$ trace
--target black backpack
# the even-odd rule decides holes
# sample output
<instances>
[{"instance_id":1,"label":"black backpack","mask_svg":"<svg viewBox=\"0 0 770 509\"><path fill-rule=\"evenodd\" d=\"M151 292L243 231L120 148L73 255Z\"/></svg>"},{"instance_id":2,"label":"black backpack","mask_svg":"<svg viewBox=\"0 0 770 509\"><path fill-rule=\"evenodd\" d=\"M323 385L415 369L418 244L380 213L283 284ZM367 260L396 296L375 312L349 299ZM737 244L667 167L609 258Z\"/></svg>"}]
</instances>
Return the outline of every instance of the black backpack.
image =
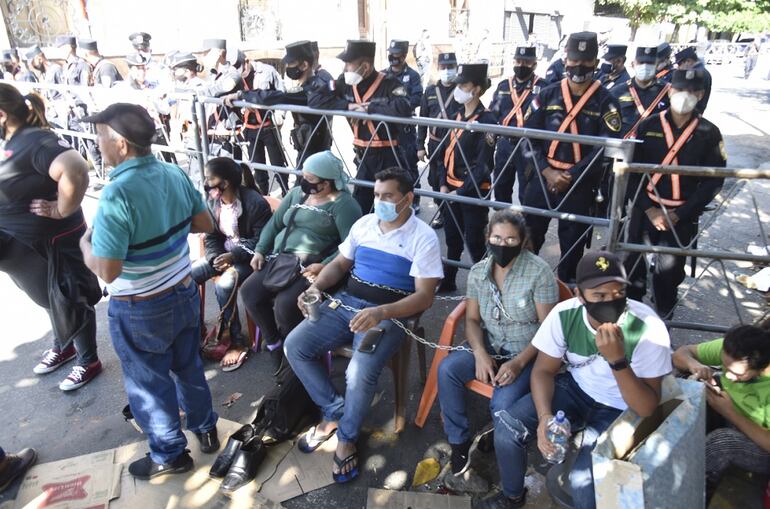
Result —
<instances>
[{"instance_id":1,"label":"black backpack","mask_svg":"<svg viewBox=\"0 0 770 509\"><path fill-rule=\"evenodd\" d=\"M258 430L264 430L264 443L271 444L281 442L295 437L308 426L316 422L319 417L319 409L309 396L302 383L294 373L288 363L284 363L276 378L276 385L266 393L256 415L253 424Z\"/></svg>"}]
</instances>

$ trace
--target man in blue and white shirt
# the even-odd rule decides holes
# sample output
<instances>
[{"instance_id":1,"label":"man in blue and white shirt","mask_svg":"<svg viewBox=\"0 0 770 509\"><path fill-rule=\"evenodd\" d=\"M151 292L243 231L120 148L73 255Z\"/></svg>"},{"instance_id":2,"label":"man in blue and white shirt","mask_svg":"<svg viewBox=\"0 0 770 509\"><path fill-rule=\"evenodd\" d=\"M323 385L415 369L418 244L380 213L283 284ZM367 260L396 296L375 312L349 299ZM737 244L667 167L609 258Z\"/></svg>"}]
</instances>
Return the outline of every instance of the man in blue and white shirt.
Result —
<instances>
[{"instance_id":1,"label":"man in blue and white shirt","mask_svg":"<svg viewBox=\"0 0 770 509\"><path fill-rule=\"evenodd\" d=\"M350 278L346 287L320 306L320 319L303 321L285 340L285 353L291 366L322 413L322 421L307 432L299 441L299 449L311 453L336 432L338 439L333 475L336 482L341 483L354 479L358 475L356 442L363 419L369 410L379 376L384 366L399 349L405 334L391 319L409 317L423 312L432 305L435 289L443 275L440 247L436 234L427 224L416 218L411 208L414 196L412 179L406 171L395 168L380 172L375 176L374 205L375 213L364 216L353 225L348 236L339 247L340 254L322 270L315 281L299 300L308 293L318 293L333 287L350 273ZM326 353L352 343L354 352L346 373L347 386L344 399L334 388L322 360ZM371 344L361 344L367 335L375 341Z\"/></svg>"}]
</instances>

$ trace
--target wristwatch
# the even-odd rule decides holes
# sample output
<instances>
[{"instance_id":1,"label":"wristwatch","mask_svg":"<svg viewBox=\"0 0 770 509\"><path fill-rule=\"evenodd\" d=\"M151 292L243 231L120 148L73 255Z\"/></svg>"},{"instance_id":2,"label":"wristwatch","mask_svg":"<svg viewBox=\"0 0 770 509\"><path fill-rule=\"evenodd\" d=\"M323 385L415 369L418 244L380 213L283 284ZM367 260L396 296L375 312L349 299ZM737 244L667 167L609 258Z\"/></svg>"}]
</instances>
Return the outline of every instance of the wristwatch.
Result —
<instances>
[{"instance_id":1,"label":"wristwatch","mask_svg":"<svg viewBox=\"0 0 770 509\"><path fill-rule=\"evenodd\" d=\"M617 361L608 363L612 370L616 371L620 371L624 369L629 367L629 363L627 359L627 358L624 357Z\"/></svg>"}]
</instances>

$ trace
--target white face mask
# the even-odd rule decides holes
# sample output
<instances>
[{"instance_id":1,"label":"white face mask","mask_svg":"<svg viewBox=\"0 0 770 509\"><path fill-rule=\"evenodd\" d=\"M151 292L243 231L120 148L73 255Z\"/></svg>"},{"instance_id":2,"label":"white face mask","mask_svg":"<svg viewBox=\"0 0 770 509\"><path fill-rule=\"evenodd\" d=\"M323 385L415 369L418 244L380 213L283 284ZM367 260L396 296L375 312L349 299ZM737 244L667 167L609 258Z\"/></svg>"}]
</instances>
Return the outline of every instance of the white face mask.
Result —
<instances>
[{"instance_id":1,"label":"white face mask","mask_svg":"<svg viewBox=\"0 0 770 509\"><path fill-rule=\"evenodd\" d=\"M451 83L457 73L456 69L443 69L439 71L439 78L442 83L447 84Z\"/></svg>"},{"instance_id":2,"label":"white face mask","mask_svg":"<svg viewBox=\"0 0 770 509\"><path fill-rule=\"evenodd\" d=\"M453 96L455 101L460 104L465 104L472 100L474 96L472 92L467 92L458 86L454 88Z\"/></svg>"},{"instance_id":3,"label":"white face mask","mask_svg":"<svg viewBox=\"0 0 770 509\"><path fill-rule=\"evenodd\" d=\"M635 70L636 78L642 81L647 81L651 79L655 76L656 70L656 66L653 64L640 64L635 66Z\"/></svg>"},{"instance_id":4,"label":"white face mask","mask_svg":"<svg viewBox=\"0 0 770 509\"><path fill-rule=\"evenodd\" d=\"M683 91L673 93L670 97L670 101L671 109L678 114L687 114L693 111L698 102L698 99L696 95L690 92Z\"/></svg>"},{"instance_id":5,"label":"white face mask","mask_svg":"<svg viewBox=\"0 0 770 509\"><path fill-rule=\"evenodd\" d=\"M346 85L353 86L357 85L363 80L363 76L358 72L360 69L360 65L356 70L352 71L344 71L344 78Z\"/></svg>"}]
</instances>

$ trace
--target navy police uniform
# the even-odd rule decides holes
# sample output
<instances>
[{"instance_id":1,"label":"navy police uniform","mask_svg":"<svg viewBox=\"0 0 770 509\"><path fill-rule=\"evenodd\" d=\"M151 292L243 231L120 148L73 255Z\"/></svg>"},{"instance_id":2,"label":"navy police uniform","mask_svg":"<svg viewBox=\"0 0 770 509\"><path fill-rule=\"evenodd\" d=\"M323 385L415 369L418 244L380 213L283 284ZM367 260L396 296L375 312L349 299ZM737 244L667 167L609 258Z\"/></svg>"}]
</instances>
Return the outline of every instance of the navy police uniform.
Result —
<instances>
[{"instance_id":1,"label":"navy police uniform","mask_svg":"<svg viewBox=\"0 0 770 509\"><path fill-rule=\"evenodd\" d=\"M368 104L367 113L403 117L410 117L412 108L407 98L407 92L402 83L395 79L386 77L384 73L373 71L356 85L346 85L343 75L328 84L330 86L314 90L309 97L309 106L313 108L332 110L347 110L349 104ZM356 179L374 182L376 173L390 167L405 167L398 154L399 136L400 128L398 124L381 124L366 120L349 119L353 134L353 140L357 170ZM375 52L375 43L370 41L349 40L345 50L337 57L345 62L353 61L364 58L373 60ZM372 188L356 186L353 193L362 210L366 214L372 209L374 198Z\"/></svg>"},{"instance_id":2,"label":"navy police uniform","mask_svg":"<svg viewBox=\"0 0 770 509\"><path fill-rule=\"evenodd\" d=\"M657 46L657 53L658 63L666 62L665 66L658 70L656 74L656 78L661 80L665 83L671 83L672 73L674 69L670 59L672 53L672 49L669 43L663 42Z\"/></svg>"},{"instance_id":3,"label":"navy police uniform","mask_svg":"<svg viewBox=\"0 0 770 509\"><path fill-rule=\"evenodd\" d=\"M545 81L537 76L533 72L527 76L512 76L498 84L489 109L496 117L499 124L503 126L524 127L524 117L532 101L540 92L541 86L545 86ZM523 142L514 155L514 149L520 138L501 136L498 140L495 155L494 178L494 196L496 201L512 203L512 194L517 174L519 182L518 198L521 204L523 201L527 178L526 173L531 170L531 160L524 155L527 151L527 143ZM514 58L533 62L537 60L535 47L517 47ZM521 66L524 71L528 68ZM515 73L518 65L514 69Z\"/></svg>"},{"instance_id":4,"label":"navy police uniform","mask_svg":"<svg viewBox=\"0 0 770 509\"><path fill-rule=\"evenodd\" d=\"M687 47L675 55L675 59L679 67L684 59L691 59L697 62L693 68L693 69L700 70L703 72L704 83L703 96L699 101L696 106L701 113L704 113L710 98L712 86L712 77L709 71L705 67L704 62L698 58L696 48L694 47Z\"/></svg>"},{"instance_id":5,"label":"navy police uniform","mask_svg":"<svg viewBox=\"0 0 770 509\"><path fill-rule=\"evenodd\" d=\"M551 63L546 72L544 79L546 84L551 84L559 82L564 78L565 66L565 62L563 58L558 58Z\"/></svg>"},{"instance_id":6,"label":"navy police uniform","mask_svg":"<svg viewBox=\"0 0 770 509\"><path fill-rule=\"evenodd\" d=\"M630 184L639 196L633 207L627 235L630 243L648 243L659 246L680 247L677 238L687 247L697 233L699 217L723 186L723 178L652 174L650 178L636 179ZM651 116L639 126L638 137L643 143L635 148L633 161L637 163L696 166L723 167L727 165L723 139L718 128L694 110L690 119L681 126L674 124L670 109ZM671 315L677 301L678 287L684 279L685 257L656 253L652 276L654 302L659 315L665 318ZM647 269L644 258L637 253L633 253L625 260L631 282L627 297L640 301L646 292ZM703 75L693 70L676 70L671 78L673 87L684 90L701 90L704 85ZM660 231L653 226L646 213L649 209L664 209L670 214L674 211L678 219L673 230Z\"/></svg>"},{"instance_id":7,"label":"navy police uniform","mask_svg":"<svg viewBox=\"0 0 770 509\"><path fill-rule=\"evenodd\" d=\"M574 143L533 140L533 156L536 162L532 178L526 187L524 205L544 209L549 209L590 216L596 190L606 178L603 159L599 157L593 160L602 148ZM525 120L525 127L558 132L606 137L618 137L621 130L621 120L617 102L598 80L592 80L589 88L580 96L573 95L568 83L569 77L558 83L545 88L531 104ZM567 283L574 283L577 263L582 256L586 242L588 225L567 220L559 220L558 232L560 248L563 258L558 268L558 278ZM576 60L595 60L598 51L596 34L591 32L571 34L567 48L569 58ZM544 242L550 218L530 214L525 217L531 232L534 251L538 253ZM563 193L547 188L547 182L540 172L547 168L569 172L572 179L570 187Z\"/></svg>"},{"instance_id":8,"label":"navy police uniform","mask_svg":"<svg viewBox=\"0 0 770 509\"><path fill-rule=\"evenodd\" d=\"M604 71L600 71L596 78L601 81L603 86L609 90L619 84L625 83L631 78L625 66L619 71L613 72L610 65ZM625 57L627 52L627 45L608 45L606 53L604 54L602 58L607 61L621 57Z\"/></svg>"}]
</instances>

